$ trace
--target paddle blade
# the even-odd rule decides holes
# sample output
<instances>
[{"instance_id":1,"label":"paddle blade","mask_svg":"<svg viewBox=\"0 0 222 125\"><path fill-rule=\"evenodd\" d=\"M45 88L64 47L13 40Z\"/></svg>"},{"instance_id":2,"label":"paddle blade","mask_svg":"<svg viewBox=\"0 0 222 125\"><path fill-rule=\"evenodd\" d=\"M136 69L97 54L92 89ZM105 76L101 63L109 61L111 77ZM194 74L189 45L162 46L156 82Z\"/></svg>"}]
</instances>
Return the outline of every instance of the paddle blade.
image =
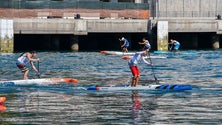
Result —
<instances>
[{"instance_id":1,"label":"paddle blade","mask_svg":"<svg viewBox=\"0 0 222 125\"><path fill-rule=\"evenodd\" d=\"M39 79L40 77L40 73L39 73L37 74L36 74Z\"/></svg>"},{"instance_id":2,"label":"paddle blade","mask_svg":"<svg viewBox=\"0 0 222 125\"><path fill-rule=\"evenodd\" d=\"M131 56L122 56L122 59L127 60L131 59L133 57Z\"/></svg>"},{"instance_id":3,"label":"paddle blade","mask_svg":"<svg viewBox=\"0 0 222 125\"><path fill-rule=\"evenodd\" d=\"M77 79L69 78L63 78L63 81L69 83L77 83L79 81Z\"/></svg>"},{"instance_id":4,"label":"paddle blade","mask_svg":"<svg viewBox=\"0 0 222 125\"><path fill-rule=\"evenodd\" d=\"M6 97L0 97L0 104L4 103L6 101Z\"/></svg>"},{"instance_id":5,"label":"paddle blade","mask_svg":"<svg viewBox=\"0 0 222 125\"><path fill-rule=\"evenodd\" d=\"M107 54L107 52L105 51L100 51L101 54Z\"/></svg>"},{"instance_id":6,"label":"paddle blade","mask_svg":"<svg viewBox=\"0 0 222 125\"><path fill-rule=\"evenodd\" d=\"M0 112L5 112L6 111L6 107L4 105L0 105Z\"/></svg>"}]
</instances>

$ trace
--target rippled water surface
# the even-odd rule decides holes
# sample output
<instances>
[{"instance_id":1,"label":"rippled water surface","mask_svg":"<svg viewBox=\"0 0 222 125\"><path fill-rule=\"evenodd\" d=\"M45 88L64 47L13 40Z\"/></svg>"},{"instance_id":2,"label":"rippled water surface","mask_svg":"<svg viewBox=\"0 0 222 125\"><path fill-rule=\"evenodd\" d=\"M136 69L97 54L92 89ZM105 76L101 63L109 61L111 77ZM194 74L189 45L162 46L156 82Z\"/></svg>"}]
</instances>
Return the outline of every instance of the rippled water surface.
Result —
<instances>
[{"instance_id":1,"label":"rippled water surface","mask_svg":"<svg viewBox=\"0 0 222 125\"><path fill-rule=\"evenodd\" d=\"M155 74L160 83L185 84L193 85L193 90L189 91L180 92L140 91L136 92L128 91L109 92L87 91L76 88L94 85L110 85L128 82L131 76L131 72L128 68L127 61L118 56L108 55L103 55L98 52L38 52L41 62L39 66L42 78L63 77L71 77L79 80L78 84L72 85L68 84L41 86L37 85L17 86L0 86L0 96L7 96L7 101L2 105L6 107L6 111L0 111L0 124L156 124L165 124L169 125L180 124L204 124L209 125L222 123L222 51L185 51L175 54L166 54L160 55L168 57L165 59L152 59ZM15 61L20 53L15 53L11 54L0 54L0 79L5 80L22 79L22 73L16 68ZM140 84L145 81L154 79L151 68L141 62L139 66L141 73L141 80ZM34 78L35 74L32 70L29 75L29 78Z\"/></svg>"}]
</instances>

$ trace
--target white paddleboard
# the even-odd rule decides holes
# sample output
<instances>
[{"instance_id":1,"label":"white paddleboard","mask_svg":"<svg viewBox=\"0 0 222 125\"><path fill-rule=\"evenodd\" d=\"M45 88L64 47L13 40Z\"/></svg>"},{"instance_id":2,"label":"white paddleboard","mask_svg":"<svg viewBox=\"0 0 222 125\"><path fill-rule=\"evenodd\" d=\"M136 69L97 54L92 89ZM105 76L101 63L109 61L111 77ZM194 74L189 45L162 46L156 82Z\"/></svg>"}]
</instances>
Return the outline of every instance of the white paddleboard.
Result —
<instances>
[{"instance_id":1,"label":"white paddleboard","mask_svg":"<svg viewBox=\"0 0 222 125\"><path fill-rule=\"evenodd\" d=\"M177 91L192 90L192 86L188 85L176 84L164 84L160 85L154 84L150 84L152 85L148 85L144 86L140 85L136 87L126 86L103 86L101 87L97 86L93 86L86 88L85 89L85 90L89 90L104 91L124 91L139 90L162 90L173 91Z\"/></svg>"},{"instance_id":2,"label":"white paddleboard","mask_svg":"<svg viewBox=\"0 0 222 125\"><path fill-rule=\"evenodd\" d=\"M0 86L15 85L30 85L34 84L43 85L54 84L69 83L77 83L78 81L77 79L69 78L44 78L40 79L35 79L19 80L14 80L0 81Z\"/></svg>"},{"instance_id":3,"label":"white paddleboard","mask_svg":"<svg viewBox=\"0 0 222 125\"><path fill-rule=\"evenodd\" d=\"M134 55L136 53L130 52L126 52L128 53L116 51L100 51L101 54L112 55Z\"/></svg>"}]
</instances>

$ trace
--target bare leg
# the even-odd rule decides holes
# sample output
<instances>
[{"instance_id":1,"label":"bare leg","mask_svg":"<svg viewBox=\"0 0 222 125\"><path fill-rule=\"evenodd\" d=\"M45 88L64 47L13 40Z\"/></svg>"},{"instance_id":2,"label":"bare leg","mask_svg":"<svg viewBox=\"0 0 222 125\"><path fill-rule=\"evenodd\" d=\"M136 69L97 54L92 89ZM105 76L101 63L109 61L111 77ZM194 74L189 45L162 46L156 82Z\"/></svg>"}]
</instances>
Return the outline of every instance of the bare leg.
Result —
<instances>
[{"instance_id":1,"label":"bare leg","mask_svg":"<svg viewBox=\"0 0 222 125\"><path fill-rule=\"evenodd\" d=\"M128 52L127 48L123 48L123 52L127 53Z\"/></svg>"},{"instance_id":2,"label":"bare leg","mask_svg":"<svg viewBox=\"0 0 222 125\"><path fill-rule=\"evenodd\" d=\"M135 84L135 77L132 77L132 81L131 86L132 88Z\"/></svg>"},{"instance_id":3,"label":"bare leg","mask_svg":"<svg viewBox=\"0 0 222 125\"><path fill-rule=\"evenodd\" d=\"M29 72L29 70L27 70L24 72L23 79L26 80Z\"/></svg>"},{"instance_id":4,"label":"bare leg","mask_svg":"<svg viewBox=\"0 0 222 125\"><path fill-rule=\"evenodd\" d=\"M125 50L126 54L128 51L128 49L126 47Z\"/></svg>"},{"instance_id":5,"label":"bare leg","mask_svg":"<svg viewBox=\"0 0 222 125\"><path fill-rule=\"evenodd\" d=\"M135 86L138 86L139 76L137 76L135 80Z\"/></svg>"}]
</instances>

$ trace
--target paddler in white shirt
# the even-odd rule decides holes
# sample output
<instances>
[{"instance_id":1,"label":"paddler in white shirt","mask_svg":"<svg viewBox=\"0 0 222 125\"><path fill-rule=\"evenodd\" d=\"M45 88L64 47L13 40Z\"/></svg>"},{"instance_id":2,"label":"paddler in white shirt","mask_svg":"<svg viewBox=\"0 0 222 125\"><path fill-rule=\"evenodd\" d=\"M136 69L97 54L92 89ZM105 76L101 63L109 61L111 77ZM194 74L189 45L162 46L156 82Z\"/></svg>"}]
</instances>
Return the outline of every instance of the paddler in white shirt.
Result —
<instances>
[{"instance_id":1,"label":"paddler in white shirt","mask_svg":"<svg viewBox=\"0 0 222 125\"><path fill-rule=\"evenodd\" d=\"M136 52L132 58L128 61L128 64L132 73L133 76L131 86L132 86L136 87L138 84L139 79L140 75L140 72L138 66L137 66L140 60L142 59L142 61L148 65L153 66L151 63L145 60L145 57L148 53L147 49L146 51L138 52Z\"/></svg>"},{"instance_id":2,"label":"paddler in white shirt","mask_svg":"<svg viewBox=\"0 0 222 125\"><path fill-rule=\"evenodd\" d=\"M148 52L151 48L151 46L149 42L145 37L144 39L143 37L142 42L137 42L142 45L143 45L143 51L147 50Z\"/></svg>"},{"instance_id":3,"label":"paddler in white shirt","mask_svg":"<svg viewBox=\"0 0 222 125\"><path fill-rule=\"evenodd\" d=\"M17 66L24 74L23 73L23 78L24 80L27 79L27 75L28 77L29 70L26 66L29 62L30 64L33 69L37 74L38 75L40 75L39 72L34 65L33 62L39 62L40 60L39 58L35 59L33 57L37 56L37 55L36 51L30 51L32 52L27 52L22 54L17 60L16 64Z\"/></svg>"}]
</instances>

